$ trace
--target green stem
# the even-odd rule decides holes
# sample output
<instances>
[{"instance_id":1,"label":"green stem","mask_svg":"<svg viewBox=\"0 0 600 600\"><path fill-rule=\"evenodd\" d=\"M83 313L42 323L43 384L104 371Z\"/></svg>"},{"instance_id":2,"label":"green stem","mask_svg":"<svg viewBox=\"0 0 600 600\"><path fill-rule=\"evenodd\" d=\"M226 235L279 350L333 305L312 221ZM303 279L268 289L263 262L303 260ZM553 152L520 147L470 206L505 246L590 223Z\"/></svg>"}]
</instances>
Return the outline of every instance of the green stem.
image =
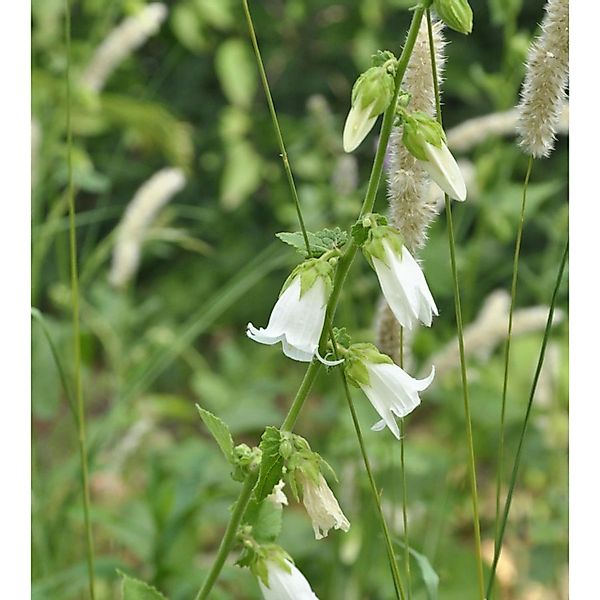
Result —
<instances>
[{"instance_id":1,"label":"green stem","mask_svg":"<svg viewBox=\"0 0 600 600\"><path fill-rule=\"evenodd\" d=\"M78 436L78 442L81 470L81 481L86 542L86 554L88 573L88 586L91 600L95 599L94 559L93 536L90 515L90 503L88 465L86 441L85 410L84 406L81 371L80 319L76 232L75 221L75 200L73 175L72 152L73 139L71 117L71 83L70 78L71 56L71 29L70 0L65 0L65 8L66 64L66 121L67 143L67 174L68 178L67 189L69 220L69 236L70 274L72 301L72 317L75 379L75 394Z\"/></svg>"},{"instance_id":2,"label":"green stem","mask_svg":"<svg viewBox=\"0 0 600 600\"><path fill-rule=\"evenodd\" d=\"M461 377L465 418L465 427L468 457L468 466L471 494L478 582L480 598L484 600L484 579L481 546L481 537L474 446L472 428L465 353L462 314L456 259L454 230L450 198L446 193L445 198L445 207L447 219L447 228L454 296L455 314L459 349ZM441 105L431 18L430 11L427 9L427 18L430 52L436 107L436 113L438 121L442 126Z\"/></svg>"},{"instance_id":3,"label":"green stem","mask_svg":"<svg viewBox=\"0 0 600 600\"><path fill-rule=\"evenodd\" d=\"M567 239L563 253L552 295L548 316L546 323L541 347L528 399L528 402L523 422L511 475L509 487L495 548L494 557L488 582L486 596L487 600L491 600L493 591L494 580L500 554L517 479L525 437L532 409L534 399L545 356L546 349L550 335L558 294L562 280L567 260L569 244Z\"/></svg>"},{"instance_id":4,"label":"green stem","mask_svg":"<svg viewBox=\"0 0 600 600\"><path fill-rule=\"evenodd\" d=\"M257 38L248 4L248 0L243 0L243 6L256 59L271 118L276 136L285 172L295 205L298 219L306 247L307 253L307 257L311 255L309 239L300 206L299 199L282 134L271 93L266 72L258 44Z\"/></svg>"},{"instance_id":5,"label":"green stem","mask_svg":"<svg viewBox=\"0 0 600 600\"><path fill-rule=\"evenodd\" d=\"M381 504L380 495L375 482L366 450L364 440L355 408L353 403L344 369L340 369L345 395L350 412L357 437L361 454L367 474L371 491L376 507L382 530L384 535L387 553L397 598L405 599L405 595L395 556L392 540Z\"/></svg>"},{"instance_id":6,"label":"green stem","mask_svg":"<svg viewBox=\"0 0 600 600\"><path fill-rule=\"evenodd\" d=\"M417 8L414 12L407 39L397 64L395 92L391 103L385 111L376 154L365 198L360 212L361 216L372 211L383 167L384 158L392 127L401 83L413 49L424 12L424 8ZM328 301L325 320L319 346L321 353L325 351L329 332L332 328L333 320L344 282L358 249L355 243L351 240L338 263L331 296ZM301 385L281 428L290 431L320 369L320 364L315 360L310 363ZM262 62L258 53L260 71L281 150L290 189L295 189L295 187L272 100ZM224 556L219 565L214 564L210 573L212 577L210 583L205 582L202 589L206 589L206 595L211 590L224 563ZM256 52L258 47L247 4L247 0L243 0L245 11ZM233 536L227 545L220 548L218 557L219 561L222 553L226 557L234 538ZM301 215L297 194L293 194L300 219ZM304 243L310 248L307 236Z\"/></svg>"},{"instance_id":7,"label":"green stem","mask_svg":"<svg viewBox=\"0 0 600 600\"><path fill-rule=\"evenodd\" d=\"M407 598L410 600L412 595L411 586L410 561L410 552L408 526L407 508L408 502L407 485L405 463L405 418L400 419L400 450L402 481L402 510L404 541L404 558L407 581ZM404 328L400 326L400 331L399 340L400 344L399 353L399 366L404 369Z\"/></svg>"},{"instance_id":8,"label":"green stem","mask_svg":"<svg viewBox=\"0 0 600 600\"><path fill-rule=\"evenodd\" d=\"M309 365L299 389L281 427L281 430L286 431L292 431L300 411L320 370L321 364L318 360L314 359Z\"/></svg>"},{"instance_id":9,"label":"green stem","mask_svg":"<svg viewBox=\"0 0 600 600\"><path fill-rule=\"evenodd\" d=\"M515 308L520 252L523 230L528 186L533 164L533 157L530 157L524 182L519 222L517 231L513 261L513 270L511 288L511 298L508 321L507 337L505 346L504 361L504 369L502 393L497 469L495 523L495 551L497 542L500 518L500 501L503 471L505 432L505 419L509 370L510 355L512 336L514 308Z\"/></svg>"},{"instance_id":10,"label":"green stem","mask_svg":"<svg viewBox=\"0 0 600 600\"><path fill-rule=\"evenodd\" d=\"M237 533L237 530L245 512L253 490L258 478L258 469L248 475L245 480L220 545L214 562L201 588L195 598L195 600L204 600L209 597L209 594L218 577L228 555Z\"/></svg>"}]
</instances>

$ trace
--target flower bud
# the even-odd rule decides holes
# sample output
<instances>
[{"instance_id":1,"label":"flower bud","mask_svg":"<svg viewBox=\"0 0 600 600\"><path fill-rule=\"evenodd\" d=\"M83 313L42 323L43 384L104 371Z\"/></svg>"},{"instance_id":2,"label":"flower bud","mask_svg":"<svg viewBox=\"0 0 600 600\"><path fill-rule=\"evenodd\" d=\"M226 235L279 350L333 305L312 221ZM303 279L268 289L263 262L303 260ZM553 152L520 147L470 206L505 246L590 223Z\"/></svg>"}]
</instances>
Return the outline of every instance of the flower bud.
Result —
<instances>
[{"instance_id":1,"label":"flower bud","mask_svg":"<svg viewBox=\"0 0 600 600\"><path fill-rule=\"evenodd\" d=\"M353 87L352 94L352 106L345 123L343 135L343 145L345 152L351 152L358 147L375 124L378 116L386 110L392 100L394 93L394 76L385 66L376 66L369 69L358 78Z\"/></svg>"},{"instance_id":2,"label":"flower bud","mask_svg":"<svg viewBox=\"0 0 600 600\"><path fill-rule=\"evenodd\" d=\"M434 0L433 5L436 12L442 21L452 29L458 32L465 34L471 33L473 24L473 15L472 10L467 0Z\"/></svg>"},{"instance_id":3,"label":"flower bud","mask_svg":"<svg viewBox=\"0 0 600 600\"><path fill-rule=\"evenodd\" d=\"M427 149L427 145L431 145L440 148L445 141L445 135L443 129L439 123L434 119L421 112L415 112L405 117L403 132L403 143L412 155L416 158L423 161L429 160Z\"/></svg>"}]
</instances>

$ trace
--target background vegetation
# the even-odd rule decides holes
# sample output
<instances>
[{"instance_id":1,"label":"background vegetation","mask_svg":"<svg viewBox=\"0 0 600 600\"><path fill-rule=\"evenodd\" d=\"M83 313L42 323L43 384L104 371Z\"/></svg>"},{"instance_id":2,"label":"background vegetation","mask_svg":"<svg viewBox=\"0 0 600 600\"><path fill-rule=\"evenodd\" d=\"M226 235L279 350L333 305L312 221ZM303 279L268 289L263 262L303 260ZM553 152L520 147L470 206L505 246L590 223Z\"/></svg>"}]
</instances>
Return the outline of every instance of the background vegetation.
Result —
<instances>
[{"instance_id":1,"label":"background vegetation","mask_svg":"<svg viewBox=\"0 0 600 600\"><path fill-rule=\"evenodd\" d=\"M151 582L174 600L188 599L198 587L218 544L238 485L226 476L226 463L201 423L193 404L197 402L227 421L238 440L254 445L264 426L282 419L305 367L282 357L278 349L255 345L244 336L246 322L265 323L279 287L298 255L274 239L274 232L298 229L239 3L235 0L173 0L163 27L117 69L96 98L76 84L91 55L114 26L143 3L132 1L80 0L74 2L72 51L74 155L81 296L84 391L87 410L99 598L117 598L119 569ZM343 154L340 137L353 81L377 48L399 49L408 24L410 0L267 0L253 3L255 22L309 229L350 224L360 205L373 152L372 141L364 144L354 158ZM555 328L529 435L499 574L503 597L526 600L566 598L567 524L567 328L564 321ZM335 491L352 526L348 535L333 531L326 542L316 542L301 506L285 511L282 542L323 600L390 598L390 579L375 515L350 418L336 378L321 376L296 428L333 465L341 480ZM459 372L451 366L424 395L423 406L408 419L406 452L411 546L428 557L439 576L441 600L474 598L476 587ZM33 0L33 303L40 311L69 379L72 361L66 205L64 0ZM60 600L86 597L86 574L76 429L47 337L37 319L33 327L33 599ZM473 322L491 292L510 288L512 252L526 162L512 139L491 136L465 155L474 165L475 181L468 202L454 209L465 322ZM516 102L527 46L542 15L543 0L473 0L475 30L468 38L450 31L444 96L447 129L469 118L512 107ZM519 307L548 304L567 226L567 138L562 136L552 157L534 164L520 272ZM113 290L107 280L114 229L137 188L156 171L170 164L185 169L188 182L152 226L136 281L124 290ZM502 381L501 340L488 351L471 353L469 369L484 539L489 552L493 537L495 456ZM455 336L444 214L433 225L422 259L441 313L435 329L419 331L412 348L416 372ZM368 432L376 413L358 392L355 398L390 519L401 532L399 447L389 434ZM509 390L507 460L510 465L541 338L540 330L515 337ZM362 339L371 339L378 282L364 261L356 265L339 311L340 320ZM227 565L213 598L259 599L259 589L249 572ZM414 564L415 600L427 597ZM379 211L386 206L380 190ZM559 306L566 310L565 290Z\"/></svg>"}]
</instances>

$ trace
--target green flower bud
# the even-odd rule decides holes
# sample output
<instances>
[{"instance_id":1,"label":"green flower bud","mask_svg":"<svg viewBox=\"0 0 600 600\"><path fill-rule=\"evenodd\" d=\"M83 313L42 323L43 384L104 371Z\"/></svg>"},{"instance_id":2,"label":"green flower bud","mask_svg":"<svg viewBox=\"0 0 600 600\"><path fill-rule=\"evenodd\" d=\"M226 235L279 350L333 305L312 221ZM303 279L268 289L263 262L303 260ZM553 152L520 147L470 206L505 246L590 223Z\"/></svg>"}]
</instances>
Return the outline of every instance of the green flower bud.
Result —
<instances>
[{"instance_id":1,"label":"green flower bud","mask_svg":"<svg viewBox=\"0 0 600 600\"><path fill-rule=\"evenodd\" d=\"M346 120L343 135L343 144L345 152L351 152L359 146L374 125L378 116L385 111L393 99L395 86L393 73L385 66L376 66L370 68L358 78L353 87L351 105L351 109Z\"/></svg>"},{"instance_id":2,"label":"green flower bud","mask_svg":"<svg viewBox=\"0 0 600 600\"><path fill-rule=\"evenodd\" d=\"M436 12L442 21L452 29L458 32L465 34L471 33L473 24L473 15L472 10L467 0L434 0L433 5Z\"/></svg>"}]
</instances>

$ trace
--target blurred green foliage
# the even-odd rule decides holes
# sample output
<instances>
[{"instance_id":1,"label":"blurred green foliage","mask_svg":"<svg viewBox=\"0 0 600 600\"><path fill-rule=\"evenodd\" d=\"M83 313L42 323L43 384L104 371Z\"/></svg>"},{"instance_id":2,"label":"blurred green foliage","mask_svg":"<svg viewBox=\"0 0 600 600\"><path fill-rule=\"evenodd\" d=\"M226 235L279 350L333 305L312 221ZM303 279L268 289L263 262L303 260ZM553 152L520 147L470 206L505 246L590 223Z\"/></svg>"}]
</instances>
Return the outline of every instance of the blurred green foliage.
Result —
<instances>
[{"instance_id":1,"label":"blurred green foliage","mask_svg":"<svg viewBox=\"0 0 600 600\"><path fill-rule=\"evenodd\" d=\"M296 230L295 212L283 173L241 9L237 0L173 0L161 29L117 68L99 95L77 84L94 51L115 25L141 8L142 0L73 0L72 105L85 393L92 479L92 513L97 554L98 599L118 597L118 569L150 582L173 600L191 598L209 567L239 486L226 474L226 463L198 417L195 402L223 418L239 441L256 444L265 425L280 423L301 379L305 366L285 359L277 349L255 345L244 336L246 322L263 323L297 254L274 238L275 232ZM268 0L252 3L256 27L309 229L351 225L365 190L373 149L371 137L353 157L342 154L341 132L354 80L377 49L399 50L410 16L411 0ZM316 542L301 506L286 509L281 541L323 600L389 599L390 580L376 518L351 423L336 378L321 375L296 428L333 465L340 479L336 492L352 526L348 534L332 532L326 542ZM438 379L407 423L406 459L411 546L428 558L440 578L441 600L474 598L476 587L459 377L456 369ZM39 309L68 374L72 375L66 200L64 1L33 0L33 92L33 305ZM567 327L556 327L552 343L555 356L538 397L501 565L503 598L565 598L567 527ZM86 576L76 431L50 346L37 320L33 325L33 599L56 600L85 597ZM542 0L473 0L474 30L468 38L449 31L448 66L443 88L446 127L516 104L527 46L542 15ZM489 137L465 156L474 163L478 192L455 212L465 322L473 321L490 292L510 285L513 245L526 162L511 138ZM517 305L548 304L567 225L567 142L562 136L551 158L535 164L530 191ZM143 249L143 259L136 281L125 290L113 290L107 281L114 230L135 190L157 170L169 165L185 169L186 188L161 212ZM471 358L469 366L484 538L488 547L493 537L494 475L502 375L501 347L484 359ZM443 213L434 224L422 259L441 314L432 330L419 331L413 346L415 365L428 367L430 357L454 336L453 302ZM355 399L386 507L398 536L401 522L399 448L389 434L368 431L376 415L358 392ZM542 333L535 331L514 340L508 407L507 469L512 458ZM364 260L354 268L336 319L358 338L369 339L379 287ZM211 598L259 599L258 587L250 574L228 564ZM427 597L413 563L414 600ZM378 209L384 211L384 190L380 190ZM537 584L542 596L529 596Z\"/></svg>"}]
</instances>

